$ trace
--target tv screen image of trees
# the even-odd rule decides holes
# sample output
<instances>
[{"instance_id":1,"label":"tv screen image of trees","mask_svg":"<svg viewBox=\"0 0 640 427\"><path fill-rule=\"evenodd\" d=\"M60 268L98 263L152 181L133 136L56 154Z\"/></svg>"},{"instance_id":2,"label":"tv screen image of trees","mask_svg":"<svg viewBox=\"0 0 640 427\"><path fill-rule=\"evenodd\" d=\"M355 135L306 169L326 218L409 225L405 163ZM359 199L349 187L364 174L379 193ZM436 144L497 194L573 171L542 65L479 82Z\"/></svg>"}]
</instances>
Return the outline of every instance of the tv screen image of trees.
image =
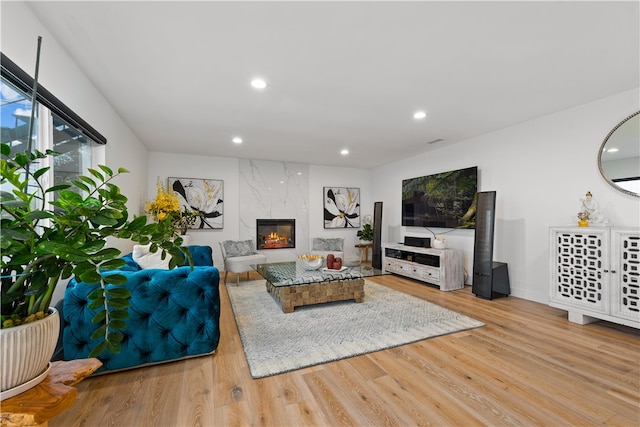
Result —
<instances>
[{"instance_id":1,"label":"tv screen image of trees","mask_svg":"<svg viewBox=\"0 0 640 427\"><path fill-rule=\"evenodd\" d=\"M402 226L453 228L475 228L477 181L477 167L468 168L408 179L402 180Z\"/></svg>"}]
</instances>

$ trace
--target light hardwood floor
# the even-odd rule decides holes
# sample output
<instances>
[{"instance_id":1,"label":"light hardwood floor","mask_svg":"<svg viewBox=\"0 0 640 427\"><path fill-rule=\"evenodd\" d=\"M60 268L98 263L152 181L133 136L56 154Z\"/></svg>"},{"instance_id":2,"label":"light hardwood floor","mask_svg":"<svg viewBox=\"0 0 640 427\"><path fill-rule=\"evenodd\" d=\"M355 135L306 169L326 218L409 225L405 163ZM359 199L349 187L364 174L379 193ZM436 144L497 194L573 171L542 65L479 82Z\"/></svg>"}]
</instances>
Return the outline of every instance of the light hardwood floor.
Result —
<instances>
[{"instance_id":1,"label":"light hardwood floor","mask_svg":"<svg viewBox=\"0 0 640 427\"><path fill-rule=\"evenodd\" d=\"M77 401L73 407L50 421L50 427L89 426L388 426L432 425L439 426L517 425L522 426L640 426L640 331L603 322L582 326L567 322L566 312L540 304L512 297L488 301L475 297L469 287L449 293L394 275L374 279L379 283L451 309L486 323L483 327L258 380L251 379L225 287L221 282L221 343L214 355L90 378L80 384Z\"/></svg>"}]
</instances>

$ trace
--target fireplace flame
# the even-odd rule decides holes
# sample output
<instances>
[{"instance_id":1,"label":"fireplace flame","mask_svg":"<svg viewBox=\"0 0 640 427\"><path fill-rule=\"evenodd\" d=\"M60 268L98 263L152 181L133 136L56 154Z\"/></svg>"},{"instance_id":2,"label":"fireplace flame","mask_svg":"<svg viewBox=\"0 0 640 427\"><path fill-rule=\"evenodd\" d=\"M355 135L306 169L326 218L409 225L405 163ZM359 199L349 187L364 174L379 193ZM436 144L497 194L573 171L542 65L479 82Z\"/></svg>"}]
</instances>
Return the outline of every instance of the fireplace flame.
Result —
<instances>
[{"instance_id":1,"label":"fireplace flame","mask_svg":"<svg viewBox=\"0 0 640 427\"><path fill-rule=\"evenodd\" d=\"M258 242L257 249L295 248L295 220L275 219L257 219L257 238Z\"/></svg>"},{"instance_id":2,"label":"fireplace flame","mask_svg":"<svg viewBox=\"0 0 640 427\"><path fill-rule=\"evenodd\" d=\"M270 232L266 237L263 246L264 249L275 248L282 248L288 246L288 237L285 235L280 235L276 232Z\"/></svg>"}]
</instances>

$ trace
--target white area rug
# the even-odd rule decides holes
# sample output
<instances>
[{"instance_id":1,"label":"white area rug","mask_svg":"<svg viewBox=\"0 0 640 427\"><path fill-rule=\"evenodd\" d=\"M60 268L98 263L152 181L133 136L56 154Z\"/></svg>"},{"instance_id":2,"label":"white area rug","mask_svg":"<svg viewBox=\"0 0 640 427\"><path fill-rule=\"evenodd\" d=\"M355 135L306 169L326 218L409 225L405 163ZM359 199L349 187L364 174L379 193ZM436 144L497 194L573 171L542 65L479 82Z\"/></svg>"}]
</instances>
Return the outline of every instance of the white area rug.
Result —
<instances>
[{"instance_id":1,"label":"white area rug","mask_svg":"<svg viewBox=\"0 0 640 427\"><path fill-rule=\"evenodd\" d=\"M372 282L365 280L365 297L362 303L347 301L298 307L290 314L283 313L278 303L266 290L265 280L246 282L241 282L239 286L231 285L227 287L248 364L253 378L260 378L344 358L376 351L446 334L483 326L483 323L436 305Z\"/></svg>"}]
</instances>

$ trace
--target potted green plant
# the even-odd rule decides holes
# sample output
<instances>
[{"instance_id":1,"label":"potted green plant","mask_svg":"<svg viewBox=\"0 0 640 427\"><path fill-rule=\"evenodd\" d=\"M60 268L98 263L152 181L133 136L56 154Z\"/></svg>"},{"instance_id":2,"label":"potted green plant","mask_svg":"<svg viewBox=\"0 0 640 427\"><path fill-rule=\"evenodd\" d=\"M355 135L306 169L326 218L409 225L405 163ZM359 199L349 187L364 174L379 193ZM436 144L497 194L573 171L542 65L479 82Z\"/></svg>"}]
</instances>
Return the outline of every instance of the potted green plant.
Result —
<instances>
[{"instance_id":1,"label":"potted green plant","mask_svg":"<svg viewBox=\"0 0 640 427\"><path fill-rule=\"evenodd\" d=\"M49 158L58 154L51 151L43 153L38 150L13 153L9 144L1 143L0 194L1 302L2 333L20 329L27 323L37 323L39 319L58 315L50 309L53 293L60 280L75 275L83 282L100 285L99 290L89 295L89 307L98 311L92 322L104 324L92 338L101 340L90 355L94 357L106 351L116 353L120 351L120 342L123 337L119 330L125 327L130 294L121 286L127 281L123 275L104 273L121 268L125 264L118 249L107 247L106 238L130 239L141 244L150 244L152 253L161 250L164 256L171 255L170 268L184 261L186 256L192 264L189 253L180 248L183 239L175 236L174 219L170 216L147 224L147 216L135 216L130 220L126 205L127 199L113 180L127 170L121 168L115 172L107 166L89 170L90 176L79 176L69 184L45 186L43 179L49 168L41 165ZM44 367L34 368L40 374L53 354L53 347L43 363ZM3 359L3 391L16 385L6 385L4 368L7 359ZM30 352L39 344L31 344ZM54 349L57 334L53 341Z\"/></svg>"},{"instance_id":2,"label":"potted green plant","mask_svg":"<svg viewBox=\"0 0 640 427\"><path fill-rule=\"evenodd\" d=\"M373 230L370 216L363 216L363 224L362 229L357 231L357 236L361 241L365 242L369 242L373 241Z\"/></svg>"}]
</instances>

